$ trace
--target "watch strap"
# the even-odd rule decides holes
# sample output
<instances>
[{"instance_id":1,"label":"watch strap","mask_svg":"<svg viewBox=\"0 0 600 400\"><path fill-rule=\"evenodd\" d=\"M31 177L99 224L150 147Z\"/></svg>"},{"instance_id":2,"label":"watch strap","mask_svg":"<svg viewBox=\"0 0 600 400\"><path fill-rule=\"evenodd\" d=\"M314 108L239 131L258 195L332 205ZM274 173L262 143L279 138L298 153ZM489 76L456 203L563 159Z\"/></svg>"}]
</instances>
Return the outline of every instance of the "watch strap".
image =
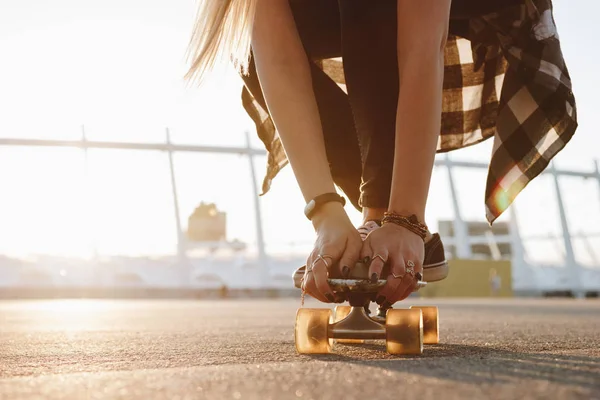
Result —
<instances>
[{"instance_id":1,"label":"watch strap","mask_svg":"<svg viewBox=\"0 0 600 400\"><path fill-rule=\"evenodd\" d=\"M313 216L321 207L323 205L330 202L338 202L345 206L346 202L345 198L334 192L326 193L317 196L308 202L305 208L304 212L307 218L311 220Z\"/></svg>"}]
</instances>

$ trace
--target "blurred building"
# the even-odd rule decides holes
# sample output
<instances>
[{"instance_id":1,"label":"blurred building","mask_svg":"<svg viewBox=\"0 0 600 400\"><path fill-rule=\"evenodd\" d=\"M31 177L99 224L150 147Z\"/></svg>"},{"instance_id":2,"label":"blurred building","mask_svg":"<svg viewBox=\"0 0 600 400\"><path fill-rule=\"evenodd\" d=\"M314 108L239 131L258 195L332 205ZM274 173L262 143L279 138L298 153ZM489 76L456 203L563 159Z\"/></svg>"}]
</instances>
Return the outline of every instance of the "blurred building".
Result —
<instances>
[{"instance_id":1,"label":"blurred building","mask_svg":"<svg viewBox=\"0 0 600 400\"><path fill-rule=\"evenodd\" d=\"M199 206L195 209L188 219L188 228L187 235L189 240L195 242L217 242L226 240L227 235L226 228L226 213L219 211L214 203L207 203L201 202Z\"/></svg>"},{"instance_id":2,"label":"blurred building","mask_svg":"<svg viewBox=\"0 0 600 400\"><path fill-rule=\"evenodd\" d=\"M510 243L507 239L510 235L510 225L505 222L496 222L491 228L488 223L483 221L464 221L467 229L471 256L470 258L479 259L502 260L510 260L513 254L512 247ZM438 231L443 240L446 253L448 258L458 258L457 249L459 238L455 231L455 221L449 220L442 220L438 222Z\"/></svg>"}]
</instances>

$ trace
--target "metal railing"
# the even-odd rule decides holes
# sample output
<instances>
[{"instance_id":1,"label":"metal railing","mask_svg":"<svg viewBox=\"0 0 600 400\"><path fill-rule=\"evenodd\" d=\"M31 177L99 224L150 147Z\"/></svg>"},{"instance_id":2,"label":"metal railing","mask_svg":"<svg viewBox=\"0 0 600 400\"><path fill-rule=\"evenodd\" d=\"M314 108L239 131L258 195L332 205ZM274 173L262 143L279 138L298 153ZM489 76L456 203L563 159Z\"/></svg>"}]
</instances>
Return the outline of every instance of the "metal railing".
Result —
<instances>
[{"instance_id":1,"label":"metal railing","mask_svg":"<svg viewBox=\"0 0 600 400\"><path fill-rule=\"evenodd\" d=\"M63 140L0 138L0 146L55 147L81 148L85 155L85 163L87 168L87 149L113 149L167 152L170 172L170 180L173 196L173 207L177 230L178 256L185 259L187 250L186 239L181 226L176 177L173 156L173 152L215 153L244 155L248 157L252 180L259 264L263 267L262 274L267 279L268 256L265 247L258 185L253 160L254 156L266 156L266 150L252 148L250 142L250 134L246 131L246 147L207 146L174 144L171 140L169 129L165 128L165 143L141 143L98 141L87 140L84 127L82 127L80 140ZM454 215L453 223L454 237L445 239L446 243L455 247L457 256L462 259L472 257L471 244L490 244L490 237L469 237L466 221L462 216L455 184L454 168L488 169L487 163L453 160L446 153L444 157L436 159L435 165L447 169ZM574 171L557 169L553 164L542 173L553 176L555 194L558 204L562 237L565 250L566 267L571 268L572 285L574 293L583 295L583 286L581 269L575 257L564 204L559 185L559 177L573 177L596 180L600 192L600 170L597 160L593 171ZM509 209L510 215L510 234L496 236L491 239L496 244L511 244L513 264L515 268L525 268L523 243L516 221L516 212L514 206Z\"/></svg>"}]
</instances>

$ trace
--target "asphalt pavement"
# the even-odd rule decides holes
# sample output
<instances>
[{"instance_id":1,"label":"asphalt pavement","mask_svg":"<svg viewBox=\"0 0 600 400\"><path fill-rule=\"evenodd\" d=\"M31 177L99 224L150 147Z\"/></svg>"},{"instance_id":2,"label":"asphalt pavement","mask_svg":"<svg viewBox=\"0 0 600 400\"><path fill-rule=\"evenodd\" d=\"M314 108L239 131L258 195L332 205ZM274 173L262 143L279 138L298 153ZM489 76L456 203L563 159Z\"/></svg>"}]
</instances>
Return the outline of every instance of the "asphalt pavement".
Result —
<instances>
[{"instance_id":1,"label":"asphalt pavement","mask_svg":"<svg viewBox=\"0 0 600 400\"><path fill-rule=\"evenodd\" d=\"M416 304L439 305L441 344L428 346L421 356L390 356L381 341L359 345L337 345L331 355L308 356L296 354L293 339L295 313L300 304L299 299L239 300L216 301L146 300L64 300L0 302L0 399L145 399L274 399L537 399L600 399L600 301L567 299L447 300L413 300L401 306ZM325 307L314 301L307 301L306 307Z\"/></svg>"}]
</instances>

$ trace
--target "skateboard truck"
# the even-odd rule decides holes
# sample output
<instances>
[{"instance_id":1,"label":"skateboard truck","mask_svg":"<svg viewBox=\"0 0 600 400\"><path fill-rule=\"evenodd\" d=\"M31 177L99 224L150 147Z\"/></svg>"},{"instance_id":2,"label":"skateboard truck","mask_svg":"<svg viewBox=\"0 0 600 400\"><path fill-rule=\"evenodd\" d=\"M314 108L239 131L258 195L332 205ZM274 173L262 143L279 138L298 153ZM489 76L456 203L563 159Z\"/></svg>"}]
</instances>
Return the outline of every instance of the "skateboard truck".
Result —
<instances>
[{"instance_id":1,"label":"skateboard truck","mask_svg":"<svg viewBox=\"0 0 600 400\"><path fill-rule=\"evenodd\" d=\"M300 308L296 314L295 337L296 350L301 354L317 354L330 353L334 343L364 343L365 339L385 340L388 354L422 354L424 344L433 344L439 341L438 307L411 307L407 309L388 309L384 316L369 316L366 310L378 291L387 283L383 278L374 283L368 279L368 264L358 263L347 279L331 278L327 280L335 294L344 294L351 306L336 306L335 310ZM416 290L425 286L427 282L418 282ZM381 276L387 276L384 270Z\"/></svg>"},{"instance_id":2,"label":"skateboard truck","mask_svg":"<svg viewBox=\"0 0 600 400\"><path fill-rule=\"evenodd\" d=\"M329 325L328 330L328 336L334 339L356 339L360 340L369 339L386 339L386 334L384 326L380 323L370 318L364 307L349 307L350 309L345 318Z\"/></svg>"}]
</instances>

